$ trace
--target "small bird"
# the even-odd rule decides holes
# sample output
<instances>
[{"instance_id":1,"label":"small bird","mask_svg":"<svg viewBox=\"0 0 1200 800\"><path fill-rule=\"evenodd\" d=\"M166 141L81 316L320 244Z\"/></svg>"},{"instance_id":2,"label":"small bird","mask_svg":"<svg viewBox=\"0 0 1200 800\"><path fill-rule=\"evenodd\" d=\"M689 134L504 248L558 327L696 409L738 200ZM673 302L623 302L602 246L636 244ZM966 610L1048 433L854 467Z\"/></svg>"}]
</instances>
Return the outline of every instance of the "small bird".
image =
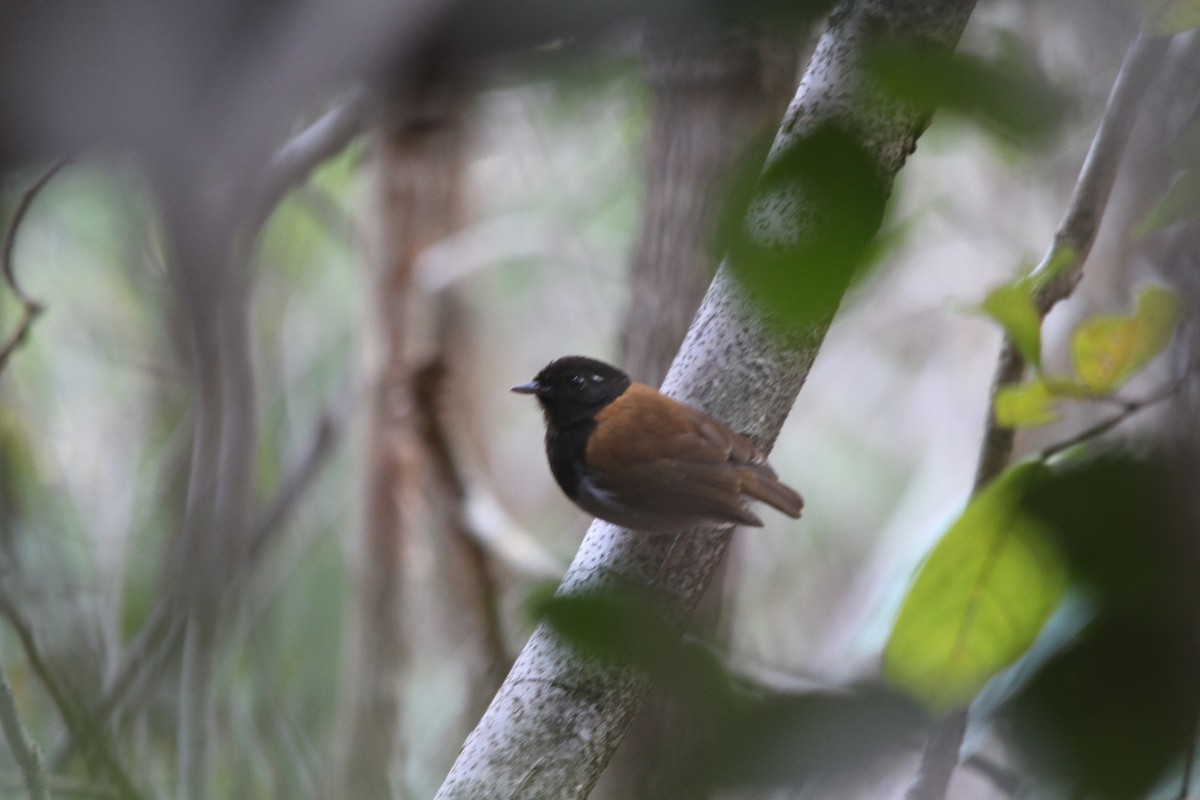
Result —
<instances>
[{"instance_id":1,"label":"small bird","mask_svg":"<svg viewBox=\"0 0 1200 800\"><path fill-rule=\"evenodd\" d=\"M791 517L798 518L804 502L796 492L782 483L763 455L747 439L700 410L669 398L647 385L636 383L617 367L583 356L567 356L549 363L531 382L511 388L513 392L536 395L547 425L545 441L550 468L561 489L580 509L609 522L646 533L674 533L709 520L761 527L763 521L747 507L747 498L762 501Z\"/></svg>"}]
</instances>

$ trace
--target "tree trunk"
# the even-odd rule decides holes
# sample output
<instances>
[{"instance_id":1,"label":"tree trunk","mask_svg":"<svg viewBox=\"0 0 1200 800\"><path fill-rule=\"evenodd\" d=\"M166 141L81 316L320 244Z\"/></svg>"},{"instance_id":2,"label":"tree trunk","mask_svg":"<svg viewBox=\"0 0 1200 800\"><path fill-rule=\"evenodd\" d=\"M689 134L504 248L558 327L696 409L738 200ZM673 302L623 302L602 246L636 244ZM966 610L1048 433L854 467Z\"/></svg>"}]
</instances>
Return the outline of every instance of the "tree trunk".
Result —
<instances>
[{"instance_id":1,"label":"tree trunk","mask_svg":"<svg viewBox=\"0 0 1200 800\"><path fill-rule=\"evenodd\" d=\"M394 109L381 124L372 147L373 195L369 211L373 217L368 259L373 275L367 331L369 403L366 428L365 509L351 584L356 590L349 609L346 676L343 688L335 796L351 798L389 797L395 794L391 775L402 754L400 711L408 655L402 599L406 546L421 500L424 459L414 421L411 299L413 263L423 248L456 229L461 199L461 159L458 126L432 116L407 118Z\"/></svg>"},{"instance_id":2,"label":"tree trunk","mask_svg":"<svg viewBox=\"0 0 1200 800\"><path fill-rule=\"evenodd\" d=\"M420 282L413 268L423 249L457 230L462 220L466 127L460 94L432 93L415 114L395 109L377 134L373 156L377 192L369 258L374 272L369 361L370 401L366 449L366 505L351 603L335 797L374 798L409 794L402 780L410 760L427 769L445 770L453 758L455 746L478 718L499 680L502 660L486 558L466 530L462 508L465 493L446 426L445 378L454 369L450 356L459 349L465 311L447 289L435 297ZM419 739L406 742L403 724L412 715L401 712L405 694L422 675L439 679L439 691L455 690L460 703L444 702L435 721L424 720Z\"/></svg>"},{"instance_id":3,"label":"tree trunk","mask_svg":"<svg viewBox=\"0 0 1200 800\"><path fill-rule=\"evenodd\" d=\"M648 679L636 671L583 659L543 623L536 630L436 796L441 799L585 798L624 734L645 693ZM954 46L974 4L969 0L941 1L849 0L835 8L775 143L775 155L823 123L835 122L854 132L890 183L928 122L928 111L893 104L871 94L861 69L866 47L883 36L945 48ZM706 410L768 449L774 441L812 364L829 320L783 337L746 298L731 273L720 269L664 383L665 392ZM636 535L607 523L593 523L560 589L567 592L610 583L614 575L649 583L673 546L671 568L657 578L658 587L672 596L674 612L684 617L702 594L729 541L729 526L700 528L672 542ZM815 209L799 183L792 181L773 187L750 207L745 228L756 244L771 250L786 250L805 240Z\"/></svg>"}]
</instances>

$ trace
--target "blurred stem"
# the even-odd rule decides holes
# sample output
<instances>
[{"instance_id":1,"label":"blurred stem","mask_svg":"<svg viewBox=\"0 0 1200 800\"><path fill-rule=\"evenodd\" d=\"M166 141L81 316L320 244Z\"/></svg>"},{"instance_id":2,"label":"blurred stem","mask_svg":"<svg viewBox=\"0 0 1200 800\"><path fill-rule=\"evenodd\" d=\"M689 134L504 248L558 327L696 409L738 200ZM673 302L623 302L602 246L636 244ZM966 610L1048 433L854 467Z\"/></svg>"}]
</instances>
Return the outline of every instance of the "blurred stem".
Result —
<instances>
[{"instance_id":1,"label":"blurred stem","mask_svg":"<svg viewBox=\"0 0 1200 800\"><path fill-rule=\"evenodd\" d=\"M149 676L177 658L184 641L184 618L177 595L168 595L159 599L125 652L103 695L82 714L82 726L72 726L71 737L54 753L51 764L66 765L81 743L79 732L102 728L121 707L134 688L145 684ZM310 442L304 454L281 482L274 499L268 503L252 534L247 575L251 574L282 530L289 516L328 461L340 441L346 410L340 406L337 411L326 410L319 414Z\"/></svg>"},{"instance_id":2,"label":"blurred stem","mask_svg":"<svg viewBox=\"0 0 1200 800\"><path fill-rule=\"evenodd\" d=\"M40 749L30 737L20 720L13 691L2 663L0 663L0 722L15 759L25 779L25 785L31 800L48 800L47 780L45 766Z\"/></svg>"},{"instance_id":3,"label":"blurred stem","mask_svg":"<svg viewBox=\"0 0 1200 800\"><path fill-rule=\"evenodd\" d=\"M400 714L407 680L418 667L445 672L451 658L471 671L462 695L470 705L481 705L497 679L493 656L498 646L489 575L474 542L461 532L463 493L442 428L441 414L453 399L441 391L441 377L452 369L445 327L455 323L444 297L433 296L414 277L415 260L431 244L457 231L462 223L468 126L462 87L435 79L420 93L388 106L370 148L375 191L369 210L368 267L371 272L371 312L363 327L370 352L364 474L366 501L351 582L334 784L337 795L349 798L385 797L403 789L394 781L413 749L438 763L454 754L431 752L446 730L432 730L418 741L404 740ZM445 709L445 725L467 727L474 720L456 720L457 709ZM480 707L462 713L479 714Z\"/></svg>"},{"instance_id":4,"label":"blurred stem","mask_svg":"<svg viewBox=\"0 0 1200 800\"><path fill-rule=\"evenodd\" d=\"M1149 35L1143 32L1138 35L1128 50L1109 96L1103 117L1084 161L1065 215L1048 251L1030 277L1037 287L1036 303L1043 318L1059 302L1069 296L1082 276L1082 270L1093 244L1110 197L1120 163L1148 88L1160 71L1168 48L1170 38Z\"/></svg>"},{"instance_id":5,"label":"blurred stem","mask_svg":"<svg viewBox=\"0 0 1200 800\"><path fill-rule=\"evenodd\" d=\"M1059 302L1069 296L1082 277L1084 266L1102 220L1140 105L1164 60L1169 39L1139 34L1128 50L1106 104L1106 108L1080 172L1066 212L1047 253L1030 278L1036 283L1035 303L1042 318ZM1006 339L1002 345L988 406L988 414L973 490L976 494L1000 474L1009 463L1013 451L1014 431L998 424L992 411L998 390L1021 381L1026 364L1011 340ZM906 800L943 800L950 779L958 763L966 722L966 711L954 713L938 725L926 745L917 779L906 794Z\"/></svg>"},{"instance_id":6,"label":"blurred stem","mask_svg":"<svg viewBox=\"0 0 1200 800\"><path fill-rule=\"evenodd\" d=\"M0 265L6 285L21 305L21 315L15 330L0 346L0 374L4 370L13 354L24 342L34 321L45 309L25 293L16 278L14 260L16 234L35 198L59 171L70 162L75 154L68 154L55 162L22 192L6 228L2 246Z\"/></svg>"}]
</instances>

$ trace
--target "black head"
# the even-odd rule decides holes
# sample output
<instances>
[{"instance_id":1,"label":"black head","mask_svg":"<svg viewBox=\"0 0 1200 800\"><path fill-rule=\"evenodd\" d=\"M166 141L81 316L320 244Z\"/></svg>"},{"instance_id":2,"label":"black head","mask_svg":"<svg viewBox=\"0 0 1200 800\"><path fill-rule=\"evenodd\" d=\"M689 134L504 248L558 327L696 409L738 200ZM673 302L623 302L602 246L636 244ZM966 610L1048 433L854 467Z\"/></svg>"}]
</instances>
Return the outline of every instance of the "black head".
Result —
<instances>
[{"instance_id":1,"label":"black head","mask_svg":"<svg viewBox=\"0 0 1200 800\"><path fill-rule=\"evenodd\" d=\"M624 393L631 383L630 378L618 368L596 360L579 356L568 356L553 361L540 371L533 381L513 388L513 392L536 395L549 425L563 426L587 419Z\"/></svg>"}]
</instances>

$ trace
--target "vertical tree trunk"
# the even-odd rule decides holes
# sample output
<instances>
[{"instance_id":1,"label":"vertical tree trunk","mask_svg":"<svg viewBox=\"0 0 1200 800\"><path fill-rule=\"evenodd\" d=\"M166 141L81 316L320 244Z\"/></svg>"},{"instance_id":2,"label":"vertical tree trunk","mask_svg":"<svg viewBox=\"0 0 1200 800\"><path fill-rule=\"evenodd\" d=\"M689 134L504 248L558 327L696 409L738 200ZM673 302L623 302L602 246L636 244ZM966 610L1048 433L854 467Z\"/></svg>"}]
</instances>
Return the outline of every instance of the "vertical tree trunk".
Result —
<instances>
[{"instance_id":1,"label":"vertical tree trunk","mask_svg":"<svg viewBox=\"0 0 1200 800\"><path fill-rule=\"evenodd\" d=\"M486 561L466 534L461 509L464 494L449 438L444 432L443 379L452 368L448 344L462 325L463 312L449 295L432 297L416 277L414 265L424 249L461 225L466 131L463 110L456 96L440 94L421 104L415 114L394 108L379 129L371 156L375 187L368 258L373 272L368 330L370 399L365 466L366 503L352 583L356 593L351 599L335 797L373 798L397 796L409 749L448 764L454 752L433 756L436 736L459 737L472 725L497 682L496 639ZM460 721L450 703L445 706L449 735L426 725L420 741L404 742L401 707L414 668L431 674L429 659L468 666L464 673L451 676L463 696Z\"/></svg>"}]
</instances>

